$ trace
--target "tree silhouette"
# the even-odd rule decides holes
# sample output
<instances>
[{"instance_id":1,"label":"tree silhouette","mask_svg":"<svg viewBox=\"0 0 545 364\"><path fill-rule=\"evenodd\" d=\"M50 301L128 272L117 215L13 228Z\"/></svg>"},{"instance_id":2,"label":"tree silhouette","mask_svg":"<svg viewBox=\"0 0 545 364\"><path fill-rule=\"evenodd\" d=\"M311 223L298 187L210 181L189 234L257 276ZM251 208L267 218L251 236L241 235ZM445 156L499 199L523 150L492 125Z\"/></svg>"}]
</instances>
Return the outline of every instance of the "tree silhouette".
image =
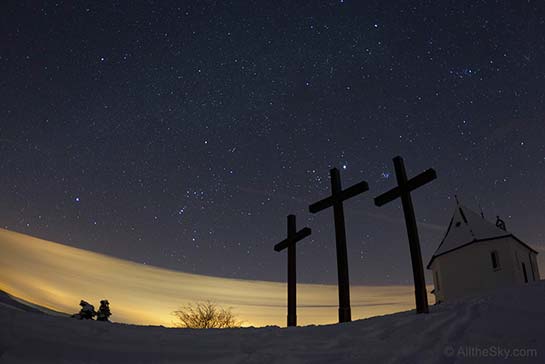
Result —
<instances>
[{"instance_id":1,"label":"tree silhouette","mask_svg":"<svg viewBox=\"0 0 545 364\"><path fill-rule=\"evenodd\" d=\"M109 317L111 316L111 312L109 306L109 301L107 300L101 300L99 309L97 313L97 321L102 321L109 322Z\"/></svg>"}]
</instances>

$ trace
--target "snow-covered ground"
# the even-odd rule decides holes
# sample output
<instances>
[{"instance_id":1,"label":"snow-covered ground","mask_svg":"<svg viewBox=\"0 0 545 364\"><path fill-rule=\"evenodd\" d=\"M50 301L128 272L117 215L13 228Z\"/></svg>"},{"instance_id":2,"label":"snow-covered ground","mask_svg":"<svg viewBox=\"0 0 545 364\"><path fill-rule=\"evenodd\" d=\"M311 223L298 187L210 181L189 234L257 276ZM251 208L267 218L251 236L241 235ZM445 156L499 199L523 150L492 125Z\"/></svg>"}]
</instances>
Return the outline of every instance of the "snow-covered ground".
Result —
<instances>
[{"instance_id":1,"label":"snow-covered ground","mask_svg":"<svg viewBox=\"0 0 545 364\"><path fill-rule=\"evenodd\" d=\"M545 363L545 280L531 285L501 290L489 295L432 307L429 315L417 315L412 311L355 321L347 324L290 328L271 327L216 330L197 330L104 323L93 321L81 321L22 310L5 302L0 307L0 363L243 363L505 363Z\"/></svg>"}]
</instances>

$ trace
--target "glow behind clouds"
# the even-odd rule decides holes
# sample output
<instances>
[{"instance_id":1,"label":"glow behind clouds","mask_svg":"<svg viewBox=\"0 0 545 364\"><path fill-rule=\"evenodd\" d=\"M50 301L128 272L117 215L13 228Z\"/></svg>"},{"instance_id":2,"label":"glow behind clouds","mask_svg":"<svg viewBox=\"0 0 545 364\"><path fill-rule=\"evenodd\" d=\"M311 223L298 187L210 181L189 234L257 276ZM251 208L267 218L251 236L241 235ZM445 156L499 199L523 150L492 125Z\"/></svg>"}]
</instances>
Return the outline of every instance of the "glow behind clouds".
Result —
<instances>
[{"instance_id":1,"label":"glow behind clouds","mask_svg":"<svg viewBox=\"0 0 545 364\"><path fill-rule=\"evenodd\" d=\"M191 274L149 266L115 258L5 230L0 228L0 289L23 299L60 311L71 313L79 311L79 300L84 299L98 307L100 300L106 298L111 302L112 320L118 322L172 326L173 318L170 313L181 305L194 301L210 300L225 307L231 307L245 326L285 325L286 305L286 284L279 282L253 281L221 278ZM353 319L356 319L410 309L414 306L413 286L353 286L351 290ZM337 322L337 286L323 285L298 284L298 324L320 324Z\"/></svg>"}]
</instances>

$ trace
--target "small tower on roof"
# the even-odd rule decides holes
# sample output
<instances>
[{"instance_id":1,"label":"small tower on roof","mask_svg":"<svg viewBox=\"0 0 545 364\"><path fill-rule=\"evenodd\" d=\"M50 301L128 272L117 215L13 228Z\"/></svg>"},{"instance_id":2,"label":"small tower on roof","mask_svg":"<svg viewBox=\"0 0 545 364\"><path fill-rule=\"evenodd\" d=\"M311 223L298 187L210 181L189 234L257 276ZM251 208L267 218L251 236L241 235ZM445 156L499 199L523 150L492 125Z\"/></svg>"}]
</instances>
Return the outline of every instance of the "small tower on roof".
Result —
<instances>
[{"instance_id":1,"label":"small tower on roof","mask_svg":"<svg viewBox=\"0 0 545 364\"><path fill-rule=\"evenodd\" d=\"M444 237L426 267L432 270L435 296L438 303L488 291L504 286L529 283L540 279L536 258L537 252L506 229L505 222L498 217L495 224L486 220L483 215L475 212L460 204L456 198L457 204Z\"/></svg>"}]
</instances>

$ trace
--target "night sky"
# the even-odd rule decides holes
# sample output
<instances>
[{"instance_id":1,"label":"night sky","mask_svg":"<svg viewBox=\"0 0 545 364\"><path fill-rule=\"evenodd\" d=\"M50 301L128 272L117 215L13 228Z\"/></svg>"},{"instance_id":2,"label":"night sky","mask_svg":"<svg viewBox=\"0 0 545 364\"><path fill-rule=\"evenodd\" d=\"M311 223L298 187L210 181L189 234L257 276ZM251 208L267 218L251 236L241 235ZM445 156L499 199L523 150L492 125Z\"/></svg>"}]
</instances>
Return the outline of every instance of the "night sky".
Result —
<instances>
[{"instance_id":1,"label":"night sky","mask_svg":"<svg viewBox=\"0 0 545 364\"><path fill-rule=\"evenodd\" d=\"M128 2L42 1L2 1L0 12L0 227L142 263L193 273L225 277L279 281L286 278L286 255L274 252L272 246L286 236L286 215L296 213L299 227L310 226L314 234L298 245L298 281L312 283L337 282L332 210L310 215L307 206L330 193L329 168L340 168L344 187L366 180L371 190L345 203L351 284L412 284L408 242L399 201L377 209L371 199L395 186L392 157L403 155L410 177L432 167L437 170L438 179L413 193L425 265L442 238L454 208L454 195L477 212L480 204L489 221L500 215L513 233L542 252L545 246L545 4L540 1L344 1L132 1Z\"/></svg>"}]
</instances>

